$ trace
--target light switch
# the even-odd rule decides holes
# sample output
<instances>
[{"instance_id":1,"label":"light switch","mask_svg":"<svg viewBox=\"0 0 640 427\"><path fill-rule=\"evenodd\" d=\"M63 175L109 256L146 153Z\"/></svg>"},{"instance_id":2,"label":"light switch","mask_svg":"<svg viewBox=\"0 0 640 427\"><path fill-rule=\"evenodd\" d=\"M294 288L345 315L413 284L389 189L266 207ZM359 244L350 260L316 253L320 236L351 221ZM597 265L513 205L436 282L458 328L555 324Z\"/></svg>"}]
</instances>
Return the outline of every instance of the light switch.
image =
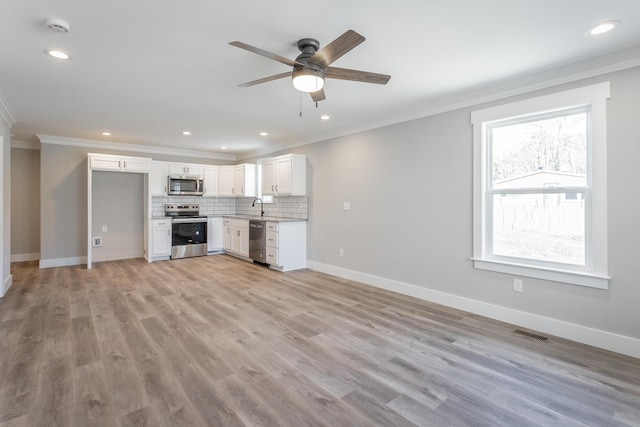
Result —
<instances>
[{"instance_id":1,"label":"light switch","mask_svg":"<svg viewBox=\"0 0 640 427\"><path fill-rule=\"evenodd\" d=\"M102 232L107 232L108 228L107 225L103 225L102 228Z\"/></svg>"},{"instance_id":2,"label":"light switch","mask_svg":"<svg viewBox=\"0 0 640 427\"><path fill-rule=\"evenodd\" d=\"M343 207L344 205L344 210L347 211L345 210L350 210L350 202L344 202Z\"/></svg>"}]
</instances>

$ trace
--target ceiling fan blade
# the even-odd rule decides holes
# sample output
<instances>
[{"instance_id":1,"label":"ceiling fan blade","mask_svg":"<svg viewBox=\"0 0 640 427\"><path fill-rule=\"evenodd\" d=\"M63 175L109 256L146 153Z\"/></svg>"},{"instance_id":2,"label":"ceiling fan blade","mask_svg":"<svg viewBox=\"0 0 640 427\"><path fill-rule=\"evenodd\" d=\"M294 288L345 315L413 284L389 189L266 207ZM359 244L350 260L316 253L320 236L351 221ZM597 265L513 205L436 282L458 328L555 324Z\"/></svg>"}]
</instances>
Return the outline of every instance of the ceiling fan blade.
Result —
<instances>
[{"instance_id":1,"label":"ceiling fan blade","mask_svg":"<svg viewBox=\"0 0 640 427\"><path fill-rule=\"evenodd\" d=\"M291 72L289 71L290 72L286 72L266 77L238 85L238 86L243 87L248 87L259 84L279 79L287 77L291 77Z\"/></svg>"},{"instance_id":2,"label":"ceiling fan blade","mask_svg":"<svg viewBox=\"0 0 640 427\"><path fill-rule=\"evenodd\" d=\"M324 91L324 89L320 89L320 90L315 92L311 92L310 95L314 102L318 102L326 99Z\"/></svg>"},{"instance_id":3,"label":"ceiling fan blade","mask_svg":"<svg viewBox=\"0 0 640 427\"><path fill-rule=\"evenodd\" d=\"M324 72L326 78L330 78L363 82L379 84L386 84L390 80L391 76L387 75L357 70L333 67L327 67Z\"/></svg>"},{"instance_id":4,"label":"ceiling fan blade","mask_svg":"<svg viewBox=\"0 0 640 427\"><path fill-rule=\"evenodd\" d=\"M289 59L265 50L255 47L239 41L233 41L228 44L254 53L293 67L295 65L305 65Z\"/></svg>"},{"instance_id":5,"label":"ceiling fan blade","mask_svg":"<svg viewBox=\"0 0 640 427\"><path fill-rule=\"evenodd\" d=\"M309 60L309 62L315 63L323 68L326 67L351 50L366 40L362 35L361 35L352 30L349 30L314 54Z\"/></svg>"}]
</instances>

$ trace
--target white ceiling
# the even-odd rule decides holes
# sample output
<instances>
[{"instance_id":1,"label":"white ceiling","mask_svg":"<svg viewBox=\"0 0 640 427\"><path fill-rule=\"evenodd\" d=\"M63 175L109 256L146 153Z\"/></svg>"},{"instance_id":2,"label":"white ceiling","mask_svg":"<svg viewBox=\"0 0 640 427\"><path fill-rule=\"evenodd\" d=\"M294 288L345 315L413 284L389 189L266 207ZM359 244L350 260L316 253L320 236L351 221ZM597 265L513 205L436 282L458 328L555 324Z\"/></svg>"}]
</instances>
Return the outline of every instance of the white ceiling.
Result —
<instances>
[{"instance_id":1,"label":"white ceiling","mask_svg":"<svg viewBox=\"0 0 640 427\"><path fill-rule=\"evenodd\" d=\"M253 0L239 1L189 0L7 0L0 14L0 100L15 124L11 130L16 139L30 141L40 134L202 151L246 156L418 117L500 90L507 91L584 72L625 64L638 64L640 53L640 0L548 0L526 1L500 0L399 0L394 2L382 0ZM295 45L299 38L313 37L324 46L350 28L365 36L367 40L332 65L392 75L386 86L328 79L325 88L327 99L316 108L308 95L300 96L287 78L247 88L237 87L240 83L287 71L287 66L227 44L236 39L292 59L299 53ZM595 24L612 19L623 21L613 32L598 37L586 36L585 31ZM62 18L72 26L68 34L55 33L42 24L45 17ZM71 61L55 60L42 52L50 48L64 49L74 57ZM321 113L331 115L330 121L319 120ZM182 130L191 130L192 136L182 136ZM267 137L258 136L261 131L269 132ZM100 135L107 129L112 137Z\"/></svg>"}]
</instances>

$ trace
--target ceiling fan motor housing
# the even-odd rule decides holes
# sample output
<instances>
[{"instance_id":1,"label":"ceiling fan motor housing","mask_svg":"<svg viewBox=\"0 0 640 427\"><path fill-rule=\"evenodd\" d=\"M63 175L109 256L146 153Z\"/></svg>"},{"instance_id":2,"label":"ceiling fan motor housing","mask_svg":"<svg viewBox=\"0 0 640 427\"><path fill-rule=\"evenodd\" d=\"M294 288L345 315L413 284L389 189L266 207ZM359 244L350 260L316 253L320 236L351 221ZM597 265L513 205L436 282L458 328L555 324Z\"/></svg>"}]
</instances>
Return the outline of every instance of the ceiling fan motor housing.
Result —
<instances>
[{"instance_id":1,"label":"ceiling fan motor housing","mask_svg":"<svg viewBox=\"0 0 640 427\"><path fill-rule=\"evenodd\" d=\"M298 49L302 52L296 59L297 63L305 64L304 68L309 67L319 71L323 71L321 67L313 63L309 62L309 59L315 55L319 48L320 44L316 39L310 38L303 38L298 41ZM302 66L296 64L294 67L294 71L297 68L303 68Z\"/></svg>"},{"instance_id":2,"label":"ceiling fan motor housing","mask_svg":"<svg viewBox=\"0 0 640 427\"><path fill-rule=\"evenodd\" d=\"M292 79L294 82L294 87L299 90L305 92L314 92L323 88L325 75L323 67L308 60L318 51L320 45L316 39L310 38L303 38L298 41L298 47L301 53L296 59L296 63L293 68L292 75ZM308 80L306 81L315 83L308 83L312 86L303 87L295 80L301 77Z\"/></svg>"}]
</instances>

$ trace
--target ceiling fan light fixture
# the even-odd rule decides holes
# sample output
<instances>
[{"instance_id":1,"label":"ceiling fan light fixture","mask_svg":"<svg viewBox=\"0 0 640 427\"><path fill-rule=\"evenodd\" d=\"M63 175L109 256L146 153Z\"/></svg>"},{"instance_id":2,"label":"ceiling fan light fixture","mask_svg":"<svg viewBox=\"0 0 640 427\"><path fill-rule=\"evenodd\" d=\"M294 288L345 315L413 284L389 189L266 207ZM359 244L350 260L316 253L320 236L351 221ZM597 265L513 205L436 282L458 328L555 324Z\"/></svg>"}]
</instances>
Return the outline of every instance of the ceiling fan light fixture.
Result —
<instances>
[{"instance_id":1,"label":"ceiling fan light fixture","mask_svg":"<svg viewBox=\"0 0 640 427\"><path fill-rule=\"evenodd\" d=\"M309 68L301 68L293 70L292 76L293 86L299 91L307 93L315 92L321 90L324 86L324 74L321 70L317 70Z\"/></svg>"}]
</instances>

